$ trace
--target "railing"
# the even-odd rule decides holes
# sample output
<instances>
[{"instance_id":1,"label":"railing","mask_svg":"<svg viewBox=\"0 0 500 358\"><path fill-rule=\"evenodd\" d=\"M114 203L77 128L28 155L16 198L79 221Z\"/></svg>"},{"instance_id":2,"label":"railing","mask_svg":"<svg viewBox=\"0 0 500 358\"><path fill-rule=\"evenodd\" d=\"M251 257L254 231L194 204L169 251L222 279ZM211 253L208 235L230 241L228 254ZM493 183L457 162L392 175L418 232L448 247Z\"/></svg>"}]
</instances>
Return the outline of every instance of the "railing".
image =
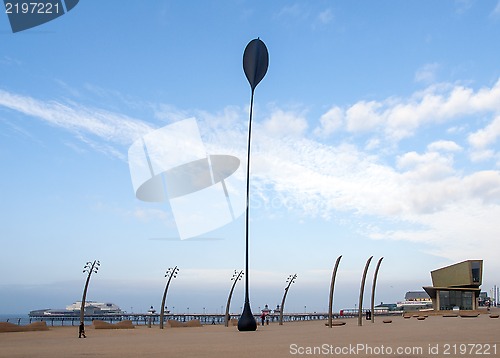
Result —
<instances>
[{"instance_id":1,"label":"railing","mask_svg":"<svg viewBox=\"0 0 500 358\"><path fill-rule=\"evenodd\" d=\"M134 325L155 325L159 324L160 315L148 313L136 313L126 314L90 315L85 315L85 324L91 324L93 320L101 320L110 323L116 323L125 320L131 320ZM44 321L50 326L79 326L79 316L59 315L33 315L29 317L4 319L5 321L17 324L28 324L37 321ZM176 320L182 322L186 322L194 319L198 319L202 325L217 325L224 324L225 317L224 314L166 314L164 317L165 322L169 320ZM328 319L328 313L323 312L315 313L283 313L283 322L320 320L324 320ZM333 319L357 317L358 310L354 309L346 309L333 314ZM266 322L273 323L279 321L279 313L267 315ZM396 314L400 316L401 312L388 312L380 313L376 311L374 315L378 316ZM230 318L239 320L240 314L231 314ZM260 323L261 321L260 314L255 314L255 319Z\"/></svg>"}]
</instances>

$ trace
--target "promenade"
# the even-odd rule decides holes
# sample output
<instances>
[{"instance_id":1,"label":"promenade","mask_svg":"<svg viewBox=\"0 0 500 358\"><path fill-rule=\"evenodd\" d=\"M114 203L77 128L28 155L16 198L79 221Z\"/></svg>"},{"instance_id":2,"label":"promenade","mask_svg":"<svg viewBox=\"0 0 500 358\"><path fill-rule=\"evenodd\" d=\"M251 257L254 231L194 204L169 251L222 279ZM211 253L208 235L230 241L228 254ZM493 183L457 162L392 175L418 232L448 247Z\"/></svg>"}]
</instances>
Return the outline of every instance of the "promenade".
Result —
<instances>
[{"instance_id":1,"label":"promenade","mask_svg":"<svg viewBox=\"0 0 500 358\"><path fill-rule=\"evenodd\" d=\"M312 321L288 322L281 326L275 323L261 327L255 332L238 332L237 327L225 327L221 325L207 325L200 327L166 328L162 331L157 327L138 326L134 329L122 330L98 330L88 326L86 339L78 339L77 327L50 327L50 331L5 333L0 333L0 357L145 357L274 357L309 356L339 356L344 357L367 356L418 357L459 357L500 356L500 318L490 318L487 313L474 318L430 316L421 321L416 318L391 317L392 323L382 323L385 318L377 317L375 324L363 319L363 326L359 327L356 319L344 319L346 326L327 328L324 320Z\"/></svg>"}]
</instances>

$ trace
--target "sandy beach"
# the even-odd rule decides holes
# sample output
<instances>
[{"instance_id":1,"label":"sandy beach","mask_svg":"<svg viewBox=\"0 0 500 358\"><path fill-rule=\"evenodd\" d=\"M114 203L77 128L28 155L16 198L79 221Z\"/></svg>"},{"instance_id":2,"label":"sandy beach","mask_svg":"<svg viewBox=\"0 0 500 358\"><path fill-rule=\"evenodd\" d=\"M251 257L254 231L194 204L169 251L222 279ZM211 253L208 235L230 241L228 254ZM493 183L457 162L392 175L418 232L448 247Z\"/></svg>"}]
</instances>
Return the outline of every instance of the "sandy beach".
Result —
<instances>
[{"instance_id":1,"label":"sandy beach","mask_svg":"<svg viewBox=\"0 0 500 358\"><path fill-rule=\"evenodd\" d=\"M421 321L414 317L407 319L400 316L389 318L377 317L375 323L364 320L362 327L357 326L357 319L345 319L346 325L329 329L325 325L326 321L287 322L282 327L275 323L261 327L255 332L238 332L237 328L212 325L184 328L166 328L160 331L159 327L138 326L134 329L112 330L104 329L98 330L89 325L86 329L87 339L78 339L78 327L49 327L50 331L0 333L0 357L178 357L257 357L326 356L390 356L401 357L500 356L500 318L490 318L488 314L473 318L430 316ZM383 319L392 319L392 323L383 323Z\"/></svg>"}]
</instances>

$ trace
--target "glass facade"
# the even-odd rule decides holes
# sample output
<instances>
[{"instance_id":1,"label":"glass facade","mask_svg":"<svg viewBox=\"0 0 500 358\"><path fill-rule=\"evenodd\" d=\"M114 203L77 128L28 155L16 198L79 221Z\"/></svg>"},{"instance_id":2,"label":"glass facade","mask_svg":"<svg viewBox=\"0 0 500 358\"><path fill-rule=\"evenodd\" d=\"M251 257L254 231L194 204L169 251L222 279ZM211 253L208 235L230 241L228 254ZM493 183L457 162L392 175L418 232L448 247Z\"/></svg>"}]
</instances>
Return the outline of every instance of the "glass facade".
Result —
<instances>
[{"instance_id":1,"label":"glass facade","mask_svg":"<svg viewBox=\"0 0 500 358\"><path fill-rule=\"evenodd\" d=\"M457 307L461 310L472 310L473 308L474 293L471 291L463 291L443 290L439 290L439 310L451 310L455 307Z\"/></svg>"}]
</instances>

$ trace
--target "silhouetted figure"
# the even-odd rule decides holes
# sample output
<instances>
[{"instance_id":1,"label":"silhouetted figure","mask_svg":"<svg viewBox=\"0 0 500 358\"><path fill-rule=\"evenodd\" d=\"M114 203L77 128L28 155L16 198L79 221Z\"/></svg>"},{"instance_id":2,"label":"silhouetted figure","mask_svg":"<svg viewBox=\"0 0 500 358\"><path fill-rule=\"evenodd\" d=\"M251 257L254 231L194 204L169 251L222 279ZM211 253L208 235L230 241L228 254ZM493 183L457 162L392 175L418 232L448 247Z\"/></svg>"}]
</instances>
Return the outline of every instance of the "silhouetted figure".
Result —
<instances>
[{"instance_id":1,"label":"silhouetted figure","mask_svg":"<svg viewBox=\"0 0 500 358\"><path fill-rule=\"evenodd\" d=\"M82 321L79 326L79 337L80 339L83 335L83 338L86 338L85 331L84 323Z\"/></svg>"}]
</instances>

